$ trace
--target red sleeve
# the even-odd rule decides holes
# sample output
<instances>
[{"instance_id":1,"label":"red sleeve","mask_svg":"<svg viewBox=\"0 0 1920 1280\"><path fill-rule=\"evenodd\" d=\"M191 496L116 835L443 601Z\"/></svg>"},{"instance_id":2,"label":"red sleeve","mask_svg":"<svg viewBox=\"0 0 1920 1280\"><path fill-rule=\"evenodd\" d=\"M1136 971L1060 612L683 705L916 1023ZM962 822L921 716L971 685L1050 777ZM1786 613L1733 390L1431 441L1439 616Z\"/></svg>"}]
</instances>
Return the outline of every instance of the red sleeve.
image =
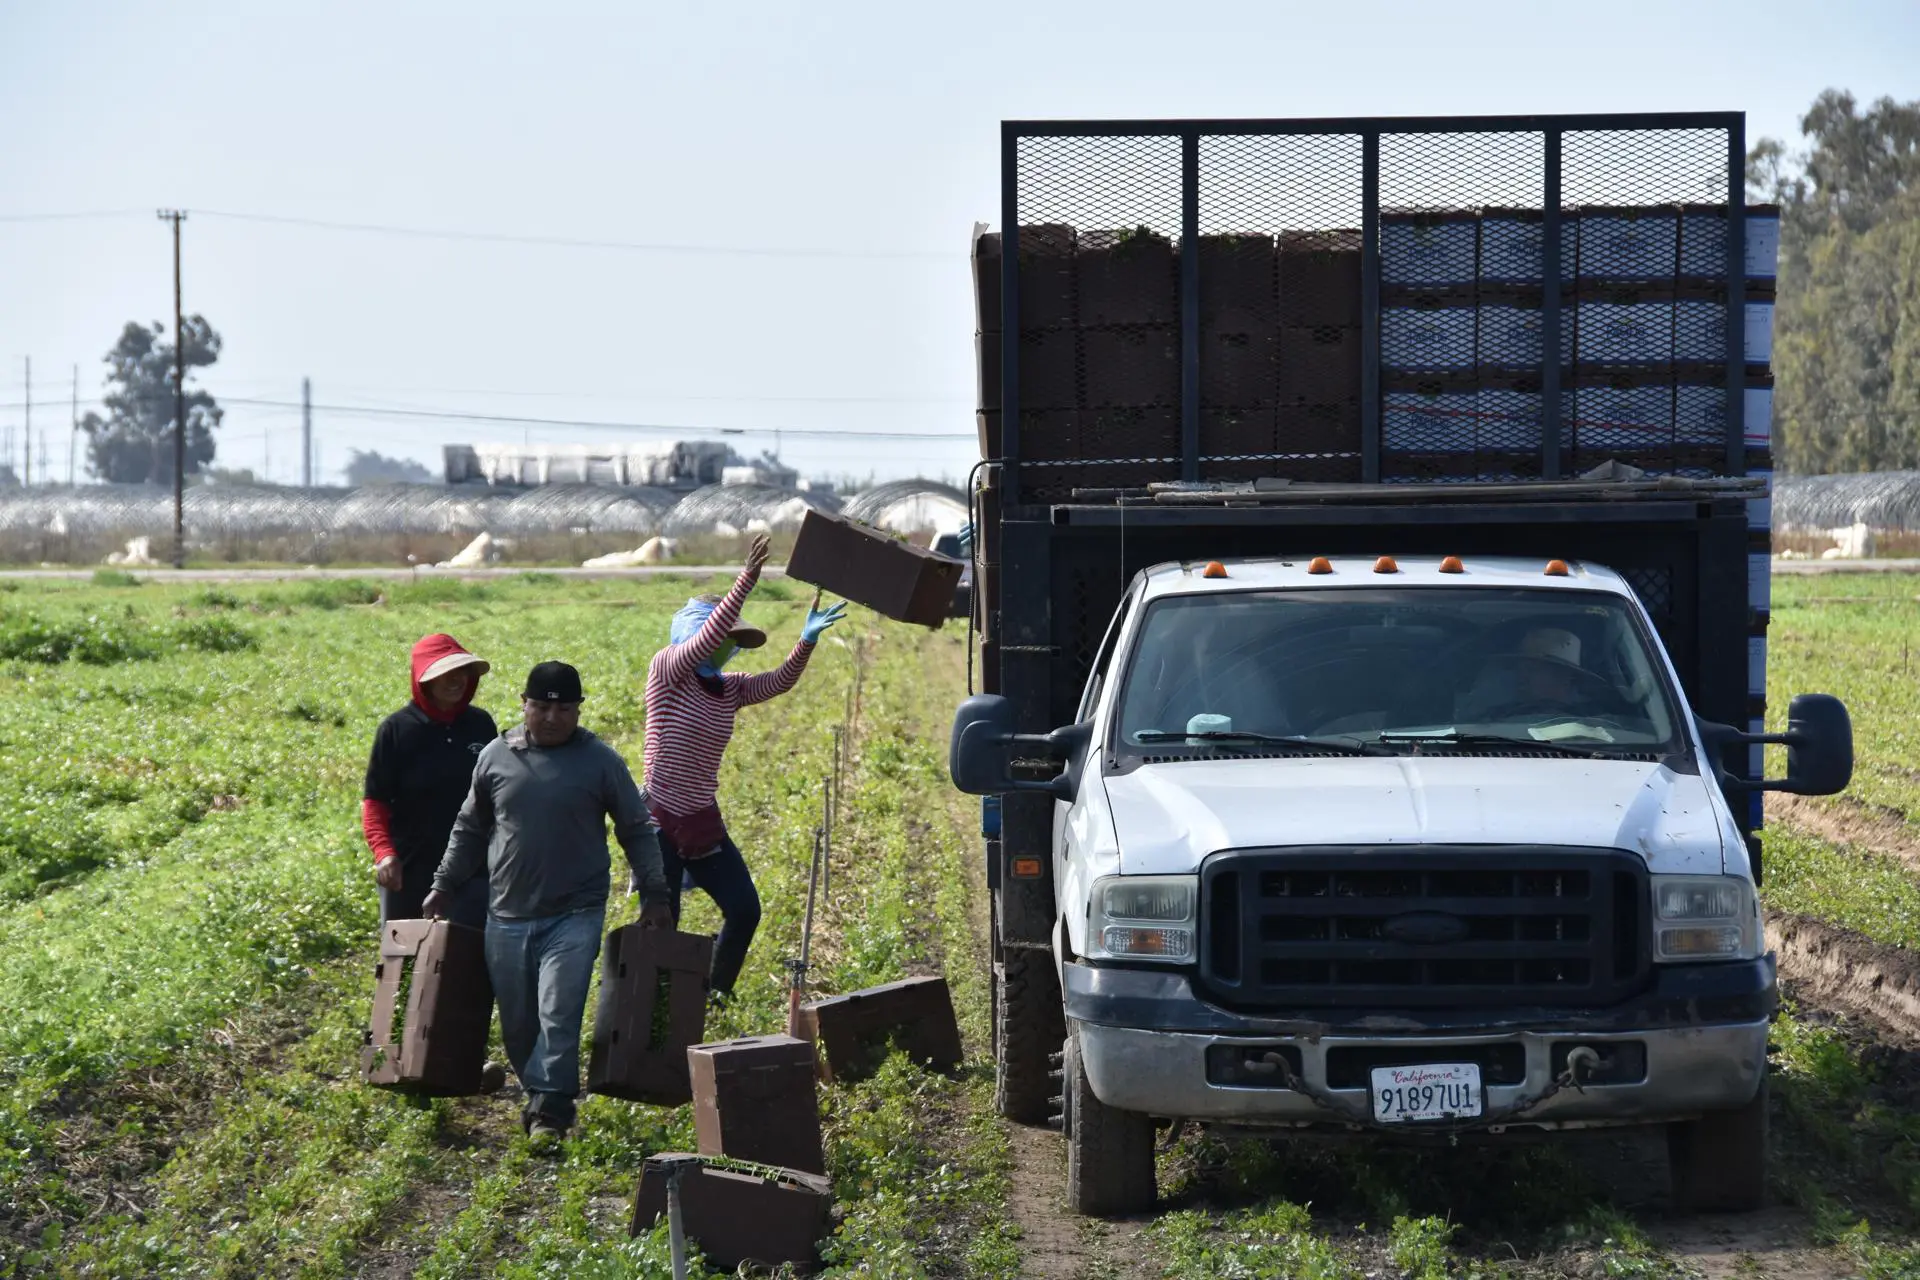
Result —
<instances>
[{"instance_id":1,"label":"red sleeve","mask_svg":"<svg viewBox=\"0 0 1920 1280\"><path fill-rule=\"evenodd\" d=\"M398 857L398 852L392 842L390 831L391 811L389 805L382 801L366 797L363 801L361 820L364 835L376 863L388 857Z\"/></svg>"}]
</instances>

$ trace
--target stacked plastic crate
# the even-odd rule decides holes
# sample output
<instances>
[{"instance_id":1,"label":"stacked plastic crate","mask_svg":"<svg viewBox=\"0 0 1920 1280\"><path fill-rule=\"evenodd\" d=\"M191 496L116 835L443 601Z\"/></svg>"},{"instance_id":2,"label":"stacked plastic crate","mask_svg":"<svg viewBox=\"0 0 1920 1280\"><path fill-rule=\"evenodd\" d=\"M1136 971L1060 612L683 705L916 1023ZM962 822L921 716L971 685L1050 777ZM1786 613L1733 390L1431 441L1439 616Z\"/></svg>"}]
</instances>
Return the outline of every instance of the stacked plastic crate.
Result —
<instances>
[{"instance_id":1,"label":"stacked plastic crate","mask_svg":"<svg viewBox=\"0 0 1920 1280\"><path fill-rule=\"evenodd\" d=\"M1569 214L1577 221L1575 289L1571 304L1575 335L1573 380L1563 405L1560 445L1564 471L1576 476L1613 460L1661 474L1705 458L1678 448L1674 419L1672 351L1677 249L1677 208L1658 206L1587 206Z\"/></svg>"},{"instance_id":2,"label":"stacked plastic crate","mask_svg":"<svg viewBox=\"0 0 1920 1280\"><path fill-rule=\"evenodd\" d=\"M1471 210L1388 211L1380 218L1380 347L1383 384L1382 415L1382 478L1388 480L1470 479L1478 475L1478 296L1479 220Z\"/></svg>"}]
</instances>

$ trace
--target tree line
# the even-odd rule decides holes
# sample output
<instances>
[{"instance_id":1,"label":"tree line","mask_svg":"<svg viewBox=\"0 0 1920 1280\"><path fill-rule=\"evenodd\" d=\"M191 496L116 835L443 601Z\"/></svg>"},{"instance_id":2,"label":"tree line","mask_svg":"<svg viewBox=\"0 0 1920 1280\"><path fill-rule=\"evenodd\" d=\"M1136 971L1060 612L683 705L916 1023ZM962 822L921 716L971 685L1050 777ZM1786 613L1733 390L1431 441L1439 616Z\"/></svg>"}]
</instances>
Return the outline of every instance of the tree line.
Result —
<instances>
[{"instance_id":1,"label":"tree line","mask_svg":"<svg viewBox=\"0 0 1920 1280\"><path fill-rule=\"evenodd\" d=\"M1793 151L1779 139L1762 139L1750 152L1748 167L1749 198L1779 204L1782 220L1774 353L1774 429L1776 463L1781 471L1798 475L1920 468L1920 101L1901 103L1884 97L1863 109L1851 93L1828 89L1801 120L1802 148Z\"/></svg>"}]
</instances>

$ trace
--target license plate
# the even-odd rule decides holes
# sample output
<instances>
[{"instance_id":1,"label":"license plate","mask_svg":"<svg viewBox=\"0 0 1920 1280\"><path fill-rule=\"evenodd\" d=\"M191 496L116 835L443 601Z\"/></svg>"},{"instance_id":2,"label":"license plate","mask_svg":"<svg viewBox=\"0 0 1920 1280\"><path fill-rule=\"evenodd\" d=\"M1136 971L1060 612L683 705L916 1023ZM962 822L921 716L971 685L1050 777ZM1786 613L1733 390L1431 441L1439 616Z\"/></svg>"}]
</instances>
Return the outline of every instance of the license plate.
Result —
<instances>
[{"instance_id":1,"label":"license plate","mask_svg":"<svg viewBox=\"0 0 1920 1280\"><path fill-rule=\"evenodd\" d=\"M1481 1116L1483 1110L1480 1067L1475 1063L1458 1063L1382 1067L1371 1070L1373 1111L1377 1121L1393 1123L1456 1119Z\"/></svg>"}]
</instances>

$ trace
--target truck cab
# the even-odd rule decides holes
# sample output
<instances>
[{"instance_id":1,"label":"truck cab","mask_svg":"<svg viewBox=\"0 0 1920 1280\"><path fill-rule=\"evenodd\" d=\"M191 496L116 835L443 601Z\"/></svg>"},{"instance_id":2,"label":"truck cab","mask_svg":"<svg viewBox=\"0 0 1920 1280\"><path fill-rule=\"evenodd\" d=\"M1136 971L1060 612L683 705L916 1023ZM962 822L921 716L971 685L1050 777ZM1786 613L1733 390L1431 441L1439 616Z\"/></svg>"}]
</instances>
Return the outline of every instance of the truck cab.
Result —
<instances>
[{"instance_id":1,"label":"truck cab","mask_svg":"<svg viewBox=\"0 0 1920 1280\"><path fill-rule=\"evenodd\" d=\"M1696 1203L1757 1204L1764 1161L1766 1038L1778 995L1732 781L1716 763L1728 731L1697 722L1647 613L1621 575L1599 564L1509 557L1412 555L1255 558L1157 563L1133 576L1094 659L1073 725L1025 745L1009 729L1004 699L980 694L961 707L954 731L952 773L968 791L1043 789L1053 798L1052 877L1059 906L1051 954L1064 1012L1062 1108L1073 1184L1092 1211L1134 1211L1151 1201L1154 1117L1272 1130L1330 1129L1411 1138L1612 1125L1673 1124L1676 1178ZM1795 701L1788 786L1822 792L1844 784L1852 753L1844 708L1820 695ZM1061 763L1053 778L1020 782L1013 763L1023 748Z\"/></svg>"}]
</instances>

